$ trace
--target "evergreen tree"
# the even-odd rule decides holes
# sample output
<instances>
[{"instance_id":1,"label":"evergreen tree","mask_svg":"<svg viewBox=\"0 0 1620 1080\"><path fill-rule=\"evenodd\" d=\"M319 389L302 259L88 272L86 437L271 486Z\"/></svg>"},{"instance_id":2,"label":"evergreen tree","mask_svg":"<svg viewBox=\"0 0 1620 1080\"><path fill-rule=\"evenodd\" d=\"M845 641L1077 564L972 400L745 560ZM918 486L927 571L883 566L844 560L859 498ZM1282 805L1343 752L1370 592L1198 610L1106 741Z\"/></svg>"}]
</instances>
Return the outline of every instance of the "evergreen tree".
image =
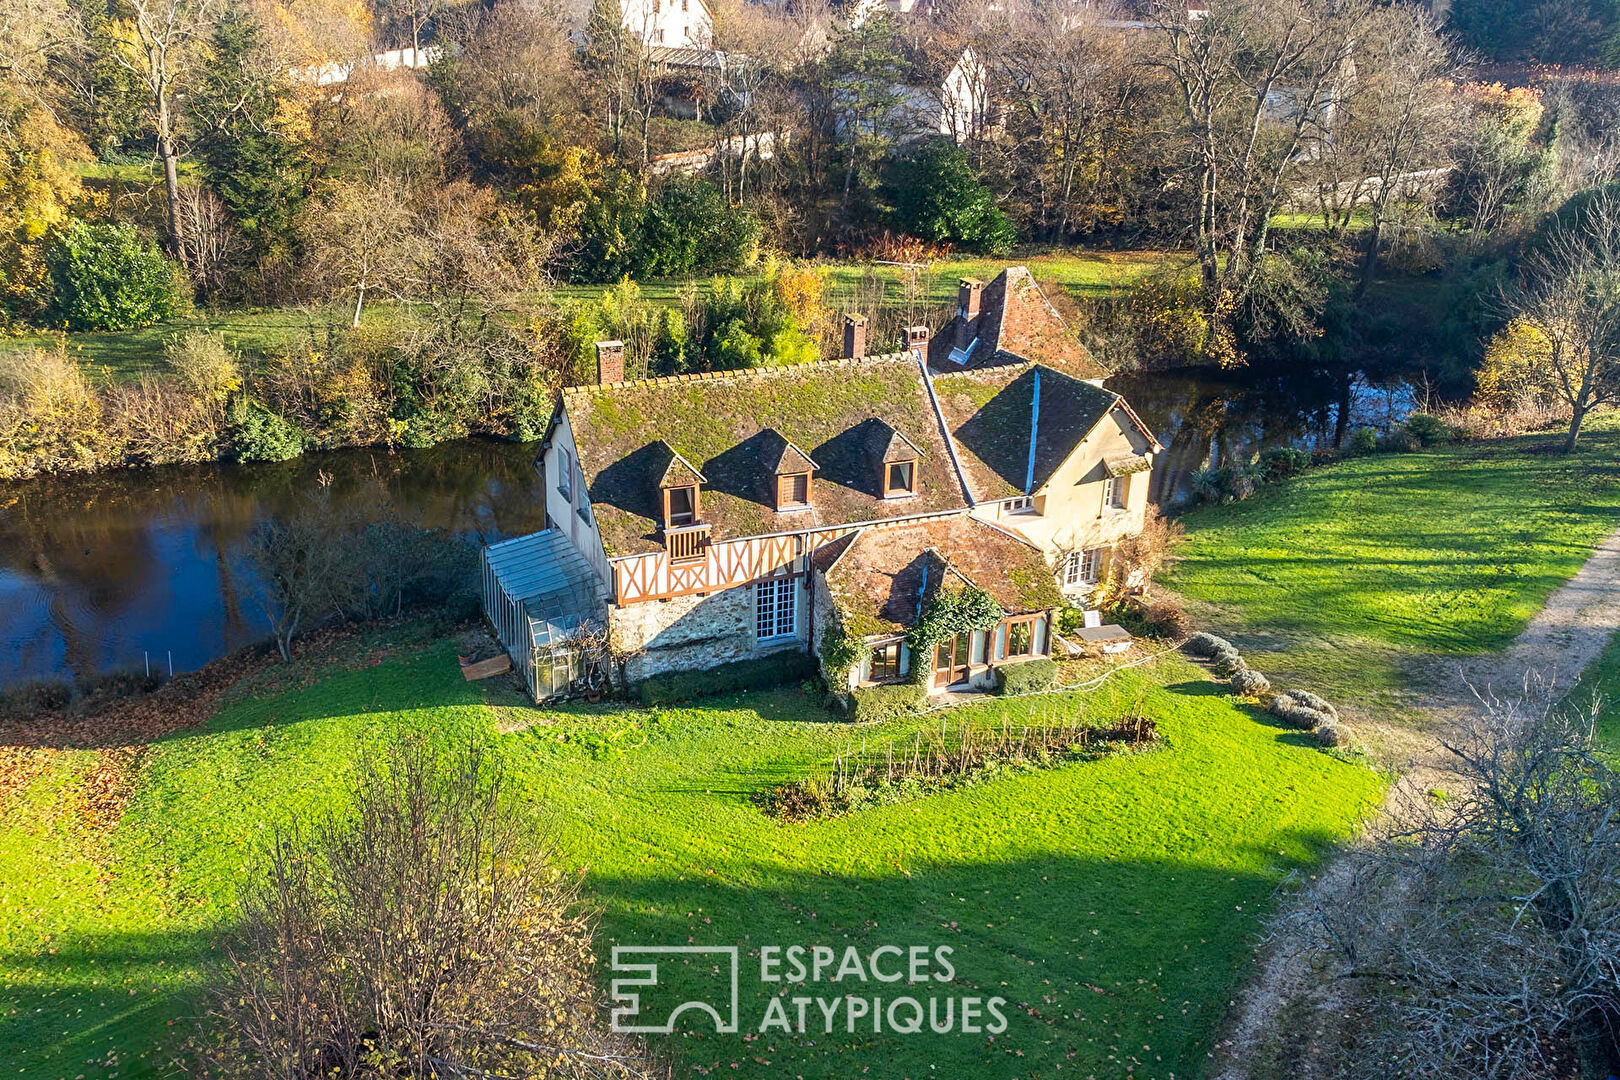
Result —
<instances>
[{"instance_id":1,"label":"evergreen tree","mask_svg":"<svg viewBox=\"0 0 1620 1080\"><path fill-rule=\"evenodd\" d=\"M308 194L309 170L302 154L279 126L288 90L267 60L261 29L248 11L232 6L219 21L211 39L212 58L191 105L198 132L196 152L204 176L236 220L256 257L262 261L288 257L296 239L297 225Z\"/></svg>"}]
</instances>

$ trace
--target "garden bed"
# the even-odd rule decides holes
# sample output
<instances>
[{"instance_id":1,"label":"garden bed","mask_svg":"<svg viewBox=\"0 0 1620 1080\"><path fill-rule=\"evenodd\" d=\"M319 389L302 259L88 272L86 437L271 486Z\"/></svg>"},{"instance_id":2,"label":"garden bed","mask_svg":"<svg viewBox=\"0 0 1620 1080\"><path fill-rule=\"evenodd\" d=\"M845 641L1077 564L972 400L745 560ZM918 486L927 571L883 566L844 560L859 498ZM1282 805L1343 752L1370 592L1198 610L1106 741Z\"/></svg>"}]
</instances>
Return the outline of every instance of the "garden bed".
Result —
<instances>
[{"instance_id":1,"label":"garden bed","mask_svg":"<svg viewBox=\"0 0 1620 1080\"><path fill-rule=\"evenodd\" d=\"M1103 726L1072 721L1015 727L1004 718L999 726L964 723L953 729L914 734L910 739L892 740L876 748L856 747L838 755L825 773L789 782L755 794L752 800L766 815L788 822L805 822L850 814L867 806L890 804L976 784L988 780L1144 749L1161 741L1156 722L1137 713Z\"/></svg>"}]
</instances>

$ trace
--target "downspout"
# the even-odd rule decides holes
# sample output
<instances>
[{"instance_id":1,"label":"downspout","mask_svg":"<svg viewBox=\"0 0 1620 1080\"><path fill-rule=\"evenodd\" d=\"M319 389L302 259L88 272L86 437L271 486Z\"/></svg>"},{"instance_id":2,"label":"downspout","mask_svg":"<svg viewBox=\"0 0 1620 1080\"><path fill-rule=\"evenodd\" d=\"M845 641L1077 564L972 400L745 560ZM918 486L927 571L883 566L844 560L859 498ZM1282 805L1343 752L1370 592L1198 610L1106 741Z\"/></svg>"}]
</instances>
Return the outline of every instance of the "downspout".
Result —
<instances>
[{"instance_id":1,"label":"downspout","mask_svg":"<svg viewBox=\"0 0 1620 1080\"><path fill-rule=\"evenodd\" d=\"M1024 492L1026 496L1032 494L1034 484L1040 404L1041 381L1040 368L1037 364L1033 369L1033 379L1031 428L1026 481Z\"/></svg>"},{"instance_id":2,"label":"downspout","mask_svg":"<svg viewBox=\"0 0 1620 1080\"><path fill-rule=\"evenodd\" d=\"M919 354L918 361L924 385L926 389L949 456L953 465L967 505L971 508L977 505L958 454L950 428L945 418L928 370L926 359Z\"/></svg>"}]
</instances>

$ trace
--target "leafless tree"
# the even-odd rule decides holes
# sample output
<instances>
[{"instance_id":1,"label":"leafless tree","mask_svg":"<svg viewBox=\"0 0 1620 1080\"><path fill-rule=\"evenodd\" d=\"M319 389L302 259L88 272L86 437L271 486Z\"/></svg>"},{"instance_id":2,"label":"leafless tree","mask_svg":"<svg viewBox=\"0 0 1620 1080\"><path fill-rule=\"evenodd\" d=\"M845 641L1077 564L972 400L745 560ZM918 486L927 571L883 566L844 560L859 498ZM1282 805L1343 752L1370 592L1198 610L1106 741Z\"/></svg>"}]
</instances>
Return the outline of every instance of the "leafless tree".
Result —
<instances>
[{"instance_id":1,"label":"leafless tree","mask_svg":"<svg viewBox=\"0 0 1620 1080\"><path fill-rule=\"evenodd\" d=\"M577 876L558 871L500 761L476 743L455 752L438 752L422 739L398 741L385 755L367 754L359 759L351 809L299 819L276 833L263 872L243 890L241 928L230 940L194 1072L239 1080L283 1080L290 1077L402 1077L414 1080L535 1076L578 1078L653 1076L649 1057L635 1041L608 1032L591 973L592 919L581 906Z\"/></svg>"},{"instance_id":2,"label":"leafless tree","mask_svg":"<svg viewBox=\"0 0 1620 1080\"><path fill-rule=\"evenodd\" d=\"M1364 296L1374 278L1381 246L1390 227L1424 218L1443 187L1455 133L1462 118L1460 102L1451 88L1460 65L1453 48L1440 36L1420 9L1404 5L1373 9L1356 44L1352 65L1336 90L1330 107L1321 111L1307 132L1308 176L1314 181L1318 203L1328 229L1342 233L1360 212L1366 220L1357 297Z\"/></svg>"},{"instance_id":3,"label":"leafless tree","mask_svg":"<svg viewBox=\"0 0 1620 1080\"><path fill-rule=\"evenodd\" d=\"M289 516L263 521L250 535L249 556L263 583L257 598L269 624L283 662L291 662L291 643L309 622L343 608L349 587L341 517L331 506L315 505L300 509Z\"/></svg>"},{"instance_id":4,"label":"leafless tree","mask_svg":"<svg viewBox=\"0 0 1620 1080\"><path fill-rule=\"evenodd\" d=\"M1198 261L1208 312L1213 320L1223 320L1262 262L1274 213L1292 192L1308 134L1333 104L1366 17L1369 0L1215 0L1206 13L1191 12L1185 0L1165 0L1157 6L1156 41L1151 63L1171 81L1175 102L1173 140L1194 193L1193 249Z\"/></svg>"},{"instance_id":5,"label":"leafless tree","mask_svg":"<svg viewBox=\"0 0 1620 1080\"><path fill-rule=\"evenodd\" d=\"M1298 916L1316 944L1339 957L1342 977L1367 989L1380 1024L1370 1032L1360 1068L1367 1076L1469 1077L1510 1080L1572 1075L1573 1057L1583 1075L1602 1078L1620 1071L1620 774L1594 734L1597 708L1553 704L1547 687L1530 684L1526 696L1512 701L1484 695L1475 713L1445 745L1449 761L1443 800L1429 795L1400 813L1397 826L1354 856L1345 871L1348 888L1314 898Z\"/></svg>"},{"instance_id":6,"label":"leafless tree","mask_svg":"<svg viewBox=\"0 0 1620 1080\"><path fill-rule=\"evenodd\" d=\"M1564 451L1574 451L1584 420L1594 409L1620 401L1620 198L1604 190L1571 215L1556 222L1545 240L1525 259L1506 301L1508 313L1535 332L1535 355L1524 358L1541 382L1572 411Z\"/></svg>"},{"instance_id":7,"label":"leafless tree","mask_svg":"<svg viewBox=\"0 0 1620 1080\"><path fill-rule=\"evenodd\" d=\"M213 294L223 283L230 266L246 252L246 246L240 230L222 201L212 188L201 184L193 184L181 189L179 201L182 245L196 285L204 298Z\"/></svg>"},{"instance_id":8,"label":"leafless tree","mask_svg":"<svg viewBox=\"0 0 1620 1080\"><path fill-rule=\"evenodd\" d=\"M397 184L388 178L380 178L375 184L358 181L337 181L313 207L304 228L311 280L331 291L354 294L352 325L358 328L366 298L379 292L398 296L424 258L424 244L418 230L417 221Z\"/></svg>"},{"instance_id":9,"label":"leafless tree","mask_svg":"<svg viewBox=\"0 0 1620 1080\"><path fill-rule=\"evenodd\" d=\"M178 170L180 151L176 94L198 47L211 31L219 0L127 0L138 48L131 53L115 50L113 56L139 78L145 90L157 151L163 166L171 253L183 264L187 265Z\"/></svg>"}]
</instances>

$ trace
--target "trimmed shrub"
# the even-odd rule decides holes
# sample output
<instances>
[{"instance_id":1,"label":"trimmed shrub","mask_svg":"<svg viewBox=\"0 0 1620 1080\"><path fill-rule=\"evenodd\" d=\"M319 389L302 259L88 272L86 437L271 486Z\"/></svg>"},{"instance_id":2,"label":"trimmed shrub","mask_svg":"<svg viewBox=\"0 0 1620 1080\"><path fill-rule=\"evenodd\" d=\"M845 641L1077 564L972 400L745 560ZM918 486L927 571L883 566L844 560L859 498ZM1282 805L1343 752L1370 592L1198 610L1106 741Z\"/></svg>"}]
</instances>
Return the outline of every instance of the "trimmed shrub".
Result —
<instances>
[{"instance_id":1,"label":"trimmed shrub","mask_svg":"<svg viewBox=\"0 0 1620 1080\"><path fill-rule=\"evenodd\" d=\"M149 326L171 316L182 304L182 287L178 269L151 240L142 237L133 226L122 224L90 224L76 219L57 232L47 248L46 261L51 286L50 318L72 330L121 330Z\"/></svg>"},{"instance_id":2,"label":"trimmed shrub","mask_svg":"<svg viewBox=\"0 0 1620 1080\"><path fill-rule=\"evenodd\" d=\"M1378 434L1374 428L1364 426L1356 428L1351 434L1348 444L1348 452L1355 456L1364 456L1374 453L1378 448Z\"/></svg>"},{"instance_id":3,"label":"trimmed shrub","mask_svg":"<svg viewBox=\"0 0 1620 1080\"><path fill-rule=\"evenodd\" d=\"M234 456L241 461L254 462L286 461L300 456L304 449L305 437L301 429L283 417L251 399L239 397L232 401L227 410L227 427Z\"/></svg>"},{"instance_id":4,"label":"trimmed shrub","mask_svg":"<svg viewBox=\"0 0 1620 1080\"><path fill-rule=\"evenodd\" d=\"M1379 452L1413 452L1423 447L1417 436L1404 427L1396 427L1386 435L1381 437L1377 441L1377 448Z\"/></svg>"},{"instance_id":5,"label":"trimmed shrub","mask_svg":"<svg viewBox=\"0 0 1620 1080\"><path fill-rule=\"evenodd\" d=\"M1200 632L1189 638L1183 646L1184 651L1189 655L1200 658L1210 659L1220 650L1233 650L1233 646L1225 639L1213 634L1205 632Z\"/></svg>"},{"instance_id":6,"label":"trimmed shrub","mask_svg":"<svg viewBox=\"0 0 1620 1080\"><path fill-rule=\"evenodd\" d=\"M1231 676L1230 685L1234 694L1245 697L1257 697L1270 689L1269 680L1260 672L1245 668Z\"/></svg>"},{"instance_id":7,"label":"trimmed shrub","mask_svg":"<svg viewBox=\"0 0 1620 1080\"><path fill-rule=\"evenodd\" d=\"M1325 699L1308 691L1295 689L1283 692L1279 697L1292 701L1302 706L1324 714L1334 720L1339 720L1339 715L1335 707Z\"/></svg>"},{"instance_id":8,"label":"trimmed shrub","mask_svg":"<svg viewBox=\"0 0 1620 1080\"><path fill-rule=\"evenodd\" d=\"M1325 747L1338 747L1348 745L1350 741L1350 732L1346 726L1336 721L1328 720L1318 725L1314 730L1313 734L1320 744Z\"/></svg>"},{"instance_id":9,"label":"trimmed shrub","mask_svg":"<svg viewBox=\"0 0 1620 1080\"><path fill-rule=\"evenodd\" d=\"M1247 663L1235 649L1228 649L1220 652L1212 658L1212 665L1214 673L1219 677L1229 679L1241 671L1247 670Z\"/></svg>"},{"instance_id":10,"label":"trimmed shrub","mask_svg":"<svg viewBox=\"0 0 1620 1080\"><path fill-rule=\"evenodd\" d=\"M1255 491L1254 481L1247 469L1235 466L1205 467L1193 474L1190 480L1191 489L1198 502L1223 504L1249 498Z\"/></svg>"},{"instance_id":11,"label":"trimmed shrub","mask_svg":"<svg viewBox=\"0 0 1620 1080\"><path fill-rule=\"evenodd\" d=\"M728 663L709 669L666 673L649 677L640 683L639 694L643 705L650 707L671 704L736 691L768 688L801 681L815 676L817 665L815 658L806 653L794 651Z\"/></svg>"},{"instance_id":12,"label":"trimmed shrub","mask_svg":"<svg viewBox=\"0 0 1620 1080\"><path fill-rule=\"evenodd\" d=\"M917 681L860 688L854 691L851 696L850 716L855 723L876 723L909 715L918 711L926 702L926 684Z\"/></svg>"},{"instance_id":13,"label":"trimmed shrub","mask_svg":"<svg viewBox=\"0 0 1620 1080\"><path fill-rule=\"evenodd\" d=\"M1261 455L1255 471L1261 480L1268 483L1280 482L1299 474L1309 467L1313 463L1312 455L1307 451L1290 447L1279 447L1267 451Z\"/></svg>"},{"instance_id":14,"label":"trimmed shrub","mask_svg":"<svg viewBox=\"0 0 1620 1080\"><path fill-rule=\"evenodd\" d=\"M1267 710L1278 719L1291 726L1304 730L1312 730L1324 723L1333 722L1326 714L1302 705L1292 699L1281 696L1272 700Z\"/></svg>"},{"instance_id":15,"label":"trimmed shrub","mask_svg":"<svg viewBox=\"0 0 1620 1080\"><path fill-rule=\"evenodd\" d=\"M1037 659L995 668L995 693L1006 696L1045 692L1055 685L1058 673L1058 662L1048 659Z\"/></svg>"}]
</instances>

